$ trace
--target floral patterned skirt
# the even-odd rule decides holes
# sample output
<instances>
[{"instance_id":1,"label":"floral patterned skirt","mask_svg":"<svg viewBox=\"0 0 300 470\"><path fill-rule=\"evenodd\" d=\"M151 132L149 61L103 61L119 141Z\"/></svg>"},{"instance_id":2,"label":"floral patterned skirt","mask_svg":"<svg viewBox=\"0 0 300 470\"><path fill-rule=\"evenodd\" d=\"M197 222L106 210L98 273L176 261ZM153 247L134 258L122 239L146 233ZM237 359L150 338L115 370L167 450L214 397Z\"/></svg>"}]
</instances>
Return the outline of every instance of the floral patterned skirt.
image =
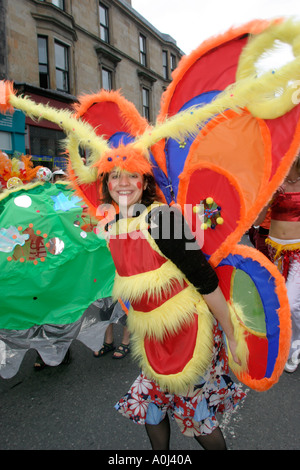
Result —
<instances>
[{"instance_id":1,"label":"floral patterned skirt","mask_svg":"<svg viewBox=\"0 0 300 470\"><path fill-rule=\"evenodd\" d=\"M210 434L219 424L216 417L216 413L222 413L232 411L235 407L246 395L232 380L229 376L228 360L222 331L216 322L214 328L214 344L212 365L199 380L198 384L190 388L185 396L172 394L162 390L156 382L148 379L142 372L137 378L127 393L114 407L124 416L139 424L159 424L164 418L168 410L171 414L172 418L174 418L183 434L191 437L201 435Z\"/></svg>"}]
</instances>

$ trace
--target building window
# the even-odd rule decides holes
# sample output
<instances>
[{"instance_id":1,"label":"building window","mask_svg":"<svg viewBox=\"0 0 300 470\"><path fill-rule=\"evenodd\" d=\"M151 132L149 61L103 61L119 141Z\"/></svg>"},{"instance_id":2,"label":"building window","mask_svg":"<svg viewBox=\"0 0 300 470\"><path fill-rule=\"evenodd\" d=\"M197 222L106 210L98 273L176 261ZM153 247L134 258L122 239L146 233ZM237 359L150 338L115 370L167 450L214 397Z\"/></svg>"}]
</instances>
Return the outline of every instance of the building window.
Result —
<instances>
[{"instance_id":1,"label":"building window","mask_svg":"<svg viewBox=\"0 0 300 470\"><path fill-rule=\"evenodd\" d=\"M142 88L142 99L143 115L149 122L150 120L150 104L149 90L146 88Z\"/></svg>"},{"instance_id":2,"label":"building window","mask_svg":"<svg viewBox=\"0 0 300 470\"><path fill-rule=\"evenodd\" d=\"M171 72L173 72L176 68L176 56L173 54L172 53L170 57L171 65Z\"/></svg>"},{"instance_id":3,"label":"building window","mask_svg":"<svg viewBox=\"0 0 300 470\"><path fill-rule=\"evenodd\" d=\"M65 9L64 6L64 0L52 0L52 4L63 10Z\"/></svg>"},{"instance_id":4,"label":"building window","mask_svg":"<svg viewBox=\"0 0 300 470\"><path fill-rule=\"evenodd\" d=\"M39 70L39 84L41 88L45 88L46 89L50 88L49 72L48 61L48 41L47 37L39 36L38 37L38 48Z\"/></svg>"},{"instance_id":5,"label":"building window","mask_svg":"<svg viewBox=\"0 0 300 470\"><path fill-rule=\"evenodd\" d=\"M167 51L163 51L163 76L166 81L168 78L168 53Z\"/></svg>"},{"instance_id":6,"label":"building window","mask_svg":"<svg viewBox=\"0 0 300 470\"><path fill-rule=\"evenodd\" d=\"M109 91L112 90L112 73L111 71L104 68L102 68L102 88Z\"/></svg>"},{"instance_id":7,"label":"building window","mask_svg":"<svg viewBox=\"0 0 300 470\"><path fill-rule=\"evenodd\" d=\"M141 34L140 33L139 40L140 60L140 63L144 66L146 67L147 66L147 62L146 45L146 37Z\"/></svg>"},{"instance_id":8,"label":"building window","mask_svg":"<svg viewBox=\"0 0 300 470\"><path fill-rule=\"evenodd\" d=\"M5 151L11 151L12 149L12 144L11 133L9 132L0 131L0 149L2 149Z\"/></svg>"},{"instance_id":9,"label":"building window","mask_svg":"<svg viewBox=\"0 0 300 470\"><path fill-rule=\"evenodd\" d=\"M60 91L69 92L69 70L68 51L68 47L61 43L55 41L55 54L56 76L56 89Z\"/></svg>"},{"instance_id":10,"label":"building window","mask_svg":"<svg viewBox=\"0 0 300 470\"><path fill-rule=\"evenodd\" d=\"M99 6L100 27L100 37L104 42L109 43L109 25L108 8L100 3Z\"/></svg>"},{"instance_id":11,"label":"building window","mask_svg":"<svg viewBox=\"0 0 300 470\"><path fill-rule=\"evenodd\" d=\"M62 140L66 138L66 136L62 131L45 128L34 126L30 126L29 132L30 138L30 153L31 153L33 162L44 165L46 161L50 164L45 166L51 167L57 160L64 161L66 157L63 157L61 148Z\"/></svg>"}]
</instances>

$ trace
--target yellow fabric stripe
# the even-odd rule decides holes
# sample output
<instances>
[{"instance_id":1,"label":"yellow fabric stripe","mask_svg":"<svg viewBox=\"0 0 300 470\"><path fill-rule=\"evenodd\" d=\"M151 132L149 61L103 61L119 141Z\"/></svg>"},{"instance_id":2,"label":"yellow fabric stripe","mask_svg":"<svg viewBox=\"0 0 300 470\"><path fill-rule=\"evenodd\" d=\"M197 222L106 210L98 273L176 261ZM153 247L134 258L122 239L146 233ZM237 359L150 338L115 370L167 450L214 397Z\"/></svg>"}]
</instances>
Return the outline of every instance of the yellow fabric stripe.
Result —
<instances>
[{"instance_id":1,"label":"yellow fabric stripe","mask_svg":"<svg viewBox=\"0 0 300 470\"><path fill-rule=\"evenodd\" d=\"M274 259L274 261L279 258L282 252L285 251L294 251L300 249L300 244L299 242L291 244L280 244L269 238L268 237L265 241L265 243L269 244L271 246L276 249L276 253Z\"/></svg>"},{"instance_id":2,"label":"yellow fabric stripe","mask_svg":"<svg viewBox=\"0 0 300 470\"><path fill-rule=\"evenodd\" d=\"M122 298L129 301L139 301L144 294L148 293L149 297L154 296L160 298L162 290L171 292L174 280L179 281L183 287L184 276L175 266L170 260L161 265L158 269L126 277L116 273L114 286L113 289L113 296L115 299Z\"/></svg>"}]
</instances>

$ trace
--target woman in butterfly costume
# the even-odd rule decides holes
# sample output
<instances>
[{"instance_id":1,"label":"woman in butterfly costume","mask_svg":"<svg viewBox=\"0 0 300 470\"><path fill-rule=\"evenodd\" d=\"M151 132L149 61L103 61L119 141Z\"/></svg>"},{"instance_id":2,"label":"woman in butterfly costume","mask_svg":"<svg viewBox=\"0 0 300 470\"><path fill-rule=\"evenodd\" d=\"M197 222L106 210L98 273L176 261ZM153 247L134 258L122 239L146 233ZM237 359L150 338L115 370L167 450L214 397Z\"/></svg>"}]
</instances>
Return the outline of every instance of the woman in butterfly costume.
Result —
<instances>
[{"instance_id":1,"label":"woman in butterfly costume","mask_svg":"<svg viewBox=\"0 0 300 470\"><path fill-rule=\"evenodd\" d=\"M153 448L168 448L169 430L165 411L170 408L184 434L195 436L205 448L225 448L216 419L216 412L232 409L243 396L228 376L228 363L242 382L256 390L266 390L279 380L287 357L290 339L290 317L284 282L276 267L255 249L237 244L286 175L299 147L300 139L299 119L300 109L295 85L300 74L299 47L299 23L278 20L273 22L255 21L207 41L181 61L162 99L161 112L153 128L139 114L133 105L116 92L102 92L81 98L72 115L16 97L10 84L2 84L5 107L17 107L32 115L52 120L60 125L68 135L69 175L75 189L88 205L92 214L104 218L101 224L108 233L110 250L116 266L114 295L130 302L128 324L132 334L134 352L142 368L142 373L126 395L116 406L122 413L138 423L146 423ZM275 39L290 43L296 59L278 70L258 76L254 65L259 57L274 45ZM219 307L203 300L221 290L222 316L218 315ZM89 149L90 164L84 168L78 150L79 146ZM171 241L164 238L162 228L166 213L170 222L180 220L169 225ZM144 200L143 192L152 187L150 203ZM174 237L179 225L187 238ZM139 190L139 197L130 205L127 200ZM105 205L107 194L118 204ZM192 243L194 250L188 253L187 241ZM153 193L152 174L158 187ZM183 228L188 224L194 239ZM111 197L117 184L118 198ZM225 348L224 331L228 336ZM127 203L119 210L125 197ZM136 202L143 204L137 211Z\"/></svg>"}]
</instances>

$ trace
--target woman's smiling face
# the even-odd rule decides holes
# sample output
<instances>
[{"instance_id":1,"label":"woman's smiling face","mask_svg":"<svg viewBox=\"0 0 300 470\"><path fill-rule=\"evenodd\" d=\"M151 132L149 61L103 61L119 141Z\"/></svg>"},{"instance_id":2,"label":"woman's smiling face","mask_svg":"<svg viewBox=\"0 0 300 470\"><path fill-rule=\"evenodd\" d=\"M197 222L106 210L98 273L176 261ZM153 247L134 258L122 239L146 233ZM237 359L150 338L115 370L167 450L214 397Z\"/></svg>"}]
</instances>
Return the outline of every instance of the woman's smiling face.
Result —
<instances>
[{"instance_id":1,"label":"woman's smiling face","mask_svg":"<svg viewBox=\"0 0 300 470\"><path fill-rule=\"evenodd\" d=\"M122 171L113 170L109 175L108 180L108 188L111 198L121 207L129 207L141 201L143 192L145 188L145 184L143 176L138 173L129 173Z\"/></svg>"}]
</instances>

